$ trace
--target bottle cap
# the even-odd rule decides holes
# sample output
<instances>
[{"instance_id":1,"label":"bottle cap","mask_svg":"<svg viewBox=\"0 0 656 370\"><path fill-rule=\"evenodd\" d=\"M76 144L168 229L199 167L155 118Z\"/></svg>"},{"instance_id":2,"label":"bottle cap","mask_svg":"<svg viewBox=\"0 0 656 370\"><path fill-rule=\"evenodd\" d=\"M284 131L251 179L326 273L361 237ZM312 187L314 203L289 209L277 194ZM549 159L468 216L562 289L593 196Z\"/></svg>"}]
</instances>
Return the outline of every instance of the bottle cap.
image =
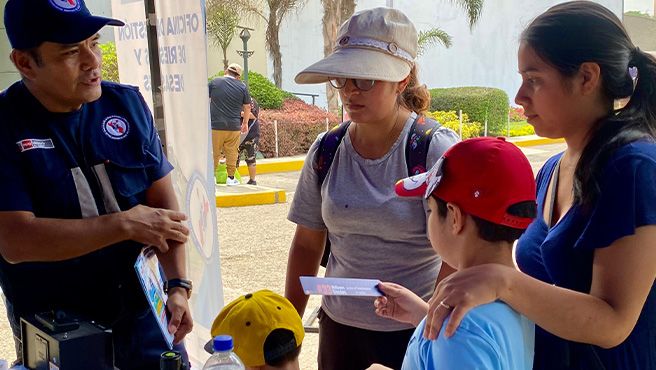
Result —
<instances>
[{"instance_id":1,"label":"bottle cap","mask_svg":"<svg viewBox=\"0 0 656 370\"><path fill-rule=\"evenodd\" d=\"M214 351L225 351L232 350L233 348L233 340L231 336L229 335L219 335L215 337L214 338L213 343L213 347Z\"/></svg>"},{"instance_id":2,"label":"bottle cap","mask_svg":"<svg viewBox=\"0 0 656 370\"><path fill-rule=\"evenodd\" d=\"M175 351L164 351L160 356L160 370L177 370L181 368L181 364L182 362L180 353Z\"/></svg>"}]
</instances>

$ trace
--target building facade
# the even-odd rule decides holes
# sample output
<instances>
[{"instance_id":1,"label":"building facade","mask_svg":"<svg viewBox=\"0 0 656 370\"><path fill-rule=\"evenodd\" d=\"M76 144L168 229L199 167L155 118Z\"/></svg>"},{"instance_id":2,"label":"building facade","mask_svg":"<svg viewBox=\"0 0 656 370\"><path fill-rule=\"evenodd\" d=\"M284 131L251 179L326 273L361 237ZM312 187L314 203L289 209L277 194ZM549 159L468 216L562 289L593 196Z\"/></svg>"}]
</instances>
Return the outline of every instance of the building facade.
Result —
<instances>
[{"instance_id":1,"label":"building facade","mask_svg":"<svg viewBox=\"0 0 656 370\"><path fill-rule=\"evenodd\" d=\"M483 86L504 89L512 102L521 82L517 66L517 52L520 33L531 20L551 6L564 1L558 0L524 1L516 0L503 0L485 1L481 17L477 24L470 30L464 10L447 0L420 1L416 0L358 0L356 11L368 8L390 5L405 12L419 31L439 27L452 36L452 46L448 49L440 45L430 47L418 60L420 80L430 88L465 86ZM298 14L289 16L281 29L280 40L283 58L283 90L318 94L317 104L326 107L326 85L296 85L293 80L298 72L323 57L322 16L323 10L319 0L310 0ZM623 0L594 0L604 5L621 17L623 12Z\"/></svg>"}]
</instances>

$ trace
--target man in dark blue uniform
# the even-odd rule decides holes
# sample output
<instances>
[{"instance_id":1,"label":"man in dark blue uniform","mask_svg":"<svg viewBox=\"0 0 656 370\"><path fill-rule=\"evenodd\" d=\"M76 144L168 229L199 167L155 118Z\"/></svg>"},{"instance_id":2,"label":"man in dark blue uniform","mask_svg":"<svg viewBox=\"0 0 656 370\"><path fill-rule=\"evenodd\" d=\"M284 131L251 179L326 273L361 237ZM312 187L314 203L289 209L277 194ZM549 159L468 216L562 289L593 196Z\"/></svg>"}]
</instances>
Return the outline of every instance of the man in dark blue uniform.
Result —
<instances>
[{"instance_id":1,"label":"man in dark blue uniform","mask_svg":"<svg viewBox=\"0 0 656 370\"><path fill-rule=\"evenodd\" d=\"M116 366L121 369L158 369L159 355L168 348L149 309L134 269L134 263L143 246L154 246L168 281L167 309L171 313L169 328L177 344L192 330L192 320L188 304L192 283L185 279L184 244L189 230L182 224L186 217L179 211L170 176L172 167L165 157L147 105L136 88L101 81L101 53L98 46L98 30L106 25L122 26L123 22L91 15L82 0L8 0L5 9L6 31L13 49L10 57L23 78L0 94L0 282L6 298L8 317L15 336L20 337L19 319L42 311L61 310L101 324L112 329ZM179 344L175 349L185 352Z\"/></svg>"}]
</instances>

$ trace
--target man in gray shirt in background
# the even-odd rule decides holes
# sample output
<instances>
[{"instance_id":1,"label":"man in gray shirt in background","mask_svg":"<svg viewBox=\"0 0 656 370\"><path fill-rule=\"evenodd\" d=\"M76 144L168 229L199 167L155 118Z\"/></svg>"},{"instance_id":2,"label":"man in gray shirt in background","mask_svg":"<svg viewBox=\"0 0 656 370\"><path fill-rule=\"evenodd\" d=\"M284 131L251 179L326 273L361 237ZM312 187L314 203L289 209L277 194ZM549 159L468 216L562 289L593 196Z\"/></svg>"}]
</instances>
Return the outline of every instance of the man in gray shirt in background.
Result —
<instances>
[{"instance_id":1,"label":"man in gray shirt in background","mask_svg":"<svg viewBox=\"0 0 656 370\"><path fill-rule=\"evenodd\" d=\"M211 102L211 121L214 169L216 172L222 150L226 158L227 176L226 185L237 185L241 182L234 177L238 155L238 149L240 142L240 132L248 132L248 120L251 110L250 103L251 99L246 85L240 81L242 68L239 64L233 63L226 69L224 77L216 78L209 83L209 95Z\"/></svg>"}]
</instances>

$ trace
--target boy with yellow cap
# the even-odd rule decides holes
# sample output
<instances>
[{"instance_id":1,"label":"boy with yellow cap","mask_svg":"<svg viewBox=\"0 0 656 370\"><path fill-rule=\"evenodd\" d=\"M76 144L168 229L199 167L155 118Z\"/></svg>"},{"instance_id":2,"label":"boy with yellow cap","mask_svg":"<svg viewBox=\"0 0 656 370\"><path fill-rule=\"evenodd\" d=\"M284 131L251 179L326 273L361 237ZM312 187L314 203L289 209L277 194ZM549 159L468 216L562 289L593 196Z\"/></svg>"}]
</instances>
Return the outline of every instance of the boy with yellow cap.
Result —
<instances>
[{"instance_id":1,"label":"boy with yellow cap","mask_svg":"<svg viewBox=\"0 0 656 370\"><path fill-rule=\"evenodd\" d=\"M214 321L211 330L212 337L219 335L231 335L234 342L234 351L244 363L247 370L267 370L272 369L299 370L298 358L304 336L304 330L302 321L296 310L287 299L269 290L262 290L239 297L225 306ZM212 340L205 345L205 351L212 352Z\"/></svg>"}]
</instances>

